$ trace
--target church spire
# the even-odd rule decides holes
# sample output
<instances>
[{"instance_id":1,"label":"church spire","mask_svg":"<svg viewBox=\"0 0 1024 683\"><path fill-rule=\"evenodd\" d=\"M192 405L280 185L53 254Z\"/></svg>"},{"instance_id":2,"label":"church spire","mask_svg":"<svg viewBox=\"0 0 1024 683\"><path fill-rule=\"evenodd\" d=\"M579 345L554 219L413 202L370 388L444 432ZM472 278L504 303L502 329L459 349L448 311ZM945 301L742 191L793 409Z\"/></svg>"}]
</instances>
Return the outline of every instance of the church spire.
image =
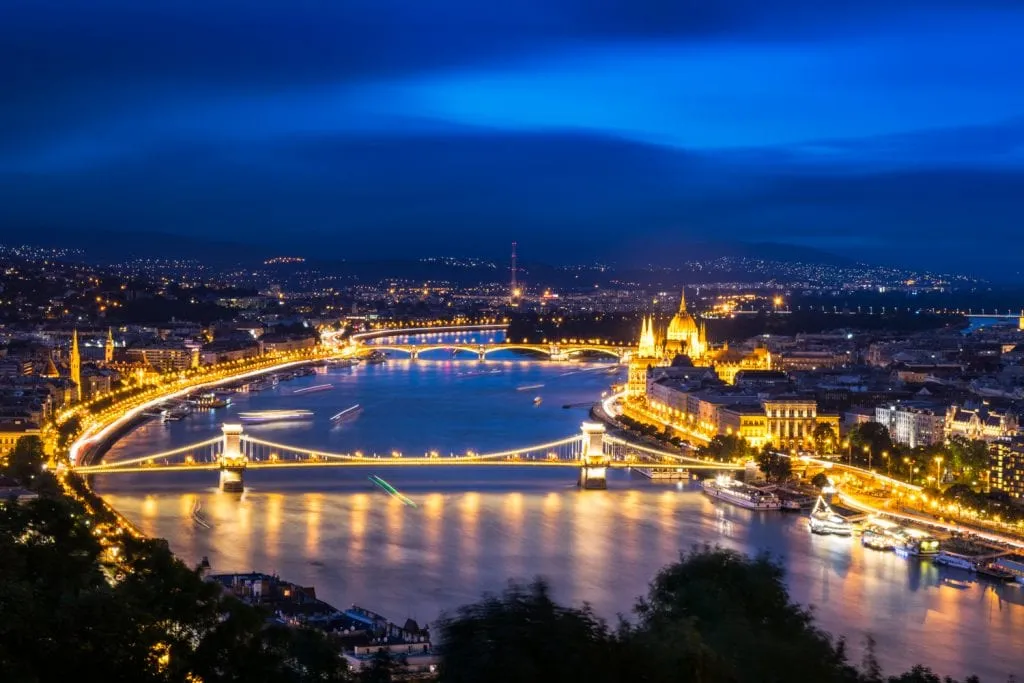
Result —
<instances>
[{"instance_id":1,"label":"church spire","mask_svg":"<svg viewBox=\"0 0 1024 683\"><path fill-rule=\"evenodd\" d=\"M104 350L104 360L107 365L111 364L113 362L114 342L112 332L112 328L108 327L108 334Z\"/></svg>"},{"instance_id":2,"label":"church spire","mask_svg":"<svg viewBox=\"0 0 1024 683\"><path fill-rule=\"evenodd\" d=\"M687 311L685 296L685 287L681 291L681 299L679 309L679 314L685 314Z\"/></svg>"},{"instance_id":3,"label":"church spire","mask_svg":"<svg viewBox=\"0 0 1024 683\"><path fill-rule=\"evenodd\" d=\"M81 361L78 340L77 327L73 332L69 363L70 377L71 381L75 384L75 392L76 400L80 402L82 398L81 365Z\"/></svg>"},{"instance_id":4,"label":"church spire","mask_svg":"<svg viewBox=\"0 0 1024 683\"><path fill-rule=\"evenodd\" d=\"M653 316L648 317L646 315L643 319L641 334L638 351L639 356L645 358L653 358L657 355L653 324Z\"/></svg>"}]
</instances>

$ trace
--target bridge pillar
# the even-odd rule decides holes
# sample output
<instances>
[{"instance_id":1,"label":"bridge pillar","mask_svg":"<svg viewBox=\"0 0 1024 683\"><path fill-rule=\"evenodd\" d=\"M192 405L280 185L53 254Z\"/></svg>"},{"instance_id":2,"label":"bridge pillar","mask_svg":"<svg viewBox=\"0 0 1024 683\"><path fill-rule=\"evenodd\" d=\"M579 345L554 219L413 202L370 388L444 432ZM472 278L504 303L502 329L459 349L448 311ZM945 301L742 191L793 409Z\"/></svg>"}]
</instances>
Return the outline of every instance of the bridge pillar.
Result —
<instances>
[{"instance_id":1,"label":"bridge pillar","mask_svg":"<svg viewBox=\"0 0 1024 683\"><path fill-rule=\"evenodd\" d=\"M219 459L220 469L220 488L226 492L241 493L244 489L244 472L246 468L247 460L241 450L241 437L243 430L242 424L223 424L222 428L223 436L223 448Z\"/></svg>"},{"instance_id":2,"label":"bridge pillar","mask_svg":"<svg viewBox=\"0 0 1024 683\"><path fill-rule=\"evenodd\" d=\"M584 422L581 426L583 437L583 452L581 456L581 467L578 485L583 489L607 489L606 473L610 459L604 452L603 444L605 431L604 424L589 422Z\"/></svg>"},{"instance_id":3,"label":"bridge pillar","mask_svg":"<svg viewBox=\"0 0 1024 683\"><path fill-rule=\"evenodd\" d=\"M486 347L483 345L479 345L477 351L478 357L478 361L483 363L486 359Z\"/></svg>"},{"instance_id":4,"label":"bridge pillar","mask_svg":"<svg viewBox=\"0 0 1024 683\"><path fill-rule=\"evenodd\" d=\"M415 347L410 350L410 360L414 361L418 359L418 351Z\"/></svg>"}]
</instances>

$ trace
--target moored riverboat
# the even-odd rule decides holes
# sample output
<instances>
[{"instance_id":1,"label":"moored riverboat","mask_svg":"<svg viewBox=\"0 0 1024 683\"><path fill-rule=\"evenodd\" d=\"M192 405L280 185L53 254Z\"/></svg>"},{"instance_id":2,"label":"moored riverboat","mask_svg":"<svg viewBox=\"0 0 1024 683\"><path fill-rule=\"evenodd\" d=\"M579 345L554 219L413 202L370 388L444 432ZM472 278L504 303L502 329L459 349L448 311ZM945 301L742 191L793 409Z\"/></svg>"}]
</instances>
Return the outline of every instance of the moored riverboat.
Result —
<instances>
[{"instance_id":1,"label":"moored riverboat","mask_svg":"<svg viewBox=\"0 0 1024 683\"><path fill-rule=\"evenodd\" d=\"M775 494L768 491L764 491L724 476L712 479L706 479L702 485L703 492L710 497L726 501L744 508L756 510L781 510L781 502Z\"/></svg>"},{"instance_id":2,"label":"moored riverboat","mask_svg":"<svg viewBox=\"0 0 1024 683\"><path fill-rule=\"evenodd\" d=\"M834 512L821 495L819 496L809 518L809 530L814 534L825 535L852 536L853 526L848 520Z\"/></svg>"},{"instance_id":3,"label":"moored riverboat","mask_svg":"<svg viewBox=\"0 0 1024 683\"><path fill-rule=\"evenodd\" d=\"M958 553L947 550L942 550L934 557L933 562L940 565L960 569L974 573L977 569L977 562L971 557Z\"/></svg>"},{"instance_id":4,"label":"moored riverboat","mask_svg":"<svg viewBox=\"0 0 1024 683\"><path fill-rule=\"evenodd\" d=\"M904 557L935 557L939 552L939 541L932 536L920 530L900 527L894 534L895 541L894 548L897 555Z\"/></svg>"}]
</instances>

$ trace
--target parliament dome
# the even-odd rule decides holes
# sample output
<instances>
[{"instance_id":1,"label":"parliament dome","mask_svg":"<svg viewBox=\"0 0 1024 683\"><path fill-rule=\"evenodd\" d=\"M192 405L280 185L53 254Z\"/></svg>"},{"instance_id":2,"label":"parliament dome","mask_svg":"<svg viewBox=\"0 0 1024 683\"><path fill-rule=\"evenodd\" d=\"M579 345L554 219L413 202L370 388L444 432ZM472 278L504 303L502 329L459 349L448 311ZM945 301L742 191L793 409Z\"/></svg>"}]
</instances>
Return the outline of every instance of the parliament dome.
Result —
<instances>
[{"instance_id":1,"label":"parliament dome","mask_svg":"<svg viewBox=\"0 0 1024 683\"><path fill-rule=\"evenodd\" d=\"M691 314L687 311L684 292L682 296L680 306L678 311L672 319L668 327L666 335L666 340L677 341L689 341L691 335L695 335L699 333L697 324Z\"/></svg>"}]
</instances>

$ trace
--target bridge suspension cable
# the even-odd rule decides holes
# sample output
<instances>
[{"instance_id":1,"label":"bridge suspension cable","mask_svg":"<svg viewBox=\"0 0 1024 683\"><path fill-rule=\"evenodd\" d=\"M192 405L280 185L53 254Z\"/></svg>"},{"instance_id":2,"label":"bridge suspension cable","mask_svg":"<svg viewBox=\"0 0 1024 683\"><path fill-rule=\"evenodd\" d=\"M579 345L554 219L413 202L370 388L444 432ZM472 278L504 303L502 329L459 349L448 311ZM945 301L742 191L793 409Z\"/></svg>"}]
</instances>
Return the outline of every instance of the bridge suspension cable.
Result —
<instances>
[{"instance_id":1,"label":"bridge suspension cable","mask_svg":"<svg viewBox=\"0 0 1024 683\"><path fill-rule=\"evenodd\" d=\"M162 452L134 458L99 463L94 465L76 467L75 471L86 473L97 472L113 468L118 468L145 463L151 461L165 459L182 454L187 454L208 446L216 446L222 443L222 437L215 438Z\"/></svg>"},{"instance_id":2,"label":"bridge suspension cable","mask_svg":"<svg viewBox=\"0 0 1024 683\"><path fill-rule=\"evenodd\" d=\"M506 458L539 451L545 451L566 446L572 446L581 447L582 441L580 435L573 436L555 441L497 452L478 454L470 452L465 454L453 455L443 459L448 462L474 462ZM329 459L371 463L379 462L381 458L373 456L359 455L352 453L335 453L313 449L307 449L245 436L242 440L244 444L255 445L312 457ZM404 457L405 460L418 460L423 459L418 457ZM251 450L246 453L251 456Z\"/></svg>"},{"instance_id":3,"label":"bridge suspension cable","mask_svg":"<svg viewBox=\"0 0 1024 683\"><path fill-rule=\"evenodd\" d=\"M688 456L655 449L630 442L618 437L606 435L604 439L605 448L611 455L615 455L616 448L623 448L648 454L664 460L671 460L683 464L697 464L706 466L716 464L692 456ZM739 468L739 466L726 463L721 463L722 469L732 469Z\"/></svg>"}]
</instances>

